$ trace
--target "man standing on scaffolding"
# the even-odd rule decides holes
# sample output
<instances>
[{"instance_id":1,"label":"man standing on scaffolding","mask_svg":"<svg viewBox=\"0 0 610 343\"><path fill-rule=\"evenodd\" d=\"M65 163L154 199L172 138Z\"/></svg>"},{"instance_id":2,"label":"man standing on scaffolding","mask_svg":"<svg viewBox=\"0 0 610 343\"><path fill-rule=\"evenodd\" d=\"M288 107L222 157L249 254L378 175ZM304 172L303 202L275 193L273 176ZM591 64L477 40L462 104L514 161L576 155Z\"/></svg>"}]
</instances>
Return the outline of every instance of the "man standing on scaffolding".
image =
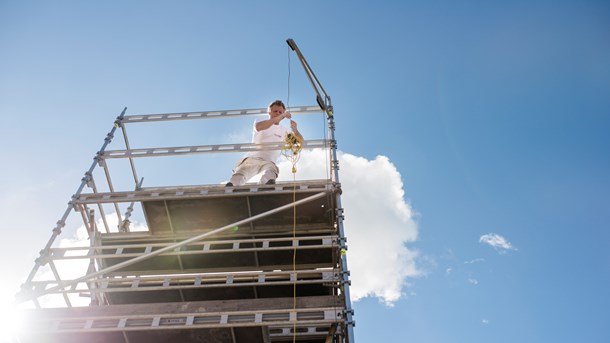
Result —
<instances>
[{"instance_id":1,"label":"man standing on scaffolding","mask_svg":"<svg viewBox=\"0 0 610 343\"><path fill-rule=\"evenodd\" d=\"M257 119L254 124L253 131L252 143L257 144L283 142L291 131L302 142L303 138L297 128L297 123L292 120L290 112L286 112L285 104L280 100L277 100L268 105L268 119ZM256 174L263 173L258 184L275 184L275 180L279 174L279 170L275 163L280 155L280 150L268 150L266 151L256 151L250 152L242 159L237 164L230 180L225 186L239 186L245 183ZM291 130L278 124L285 118L290 119L290 124Z\"/></svg>"}]
</instances>

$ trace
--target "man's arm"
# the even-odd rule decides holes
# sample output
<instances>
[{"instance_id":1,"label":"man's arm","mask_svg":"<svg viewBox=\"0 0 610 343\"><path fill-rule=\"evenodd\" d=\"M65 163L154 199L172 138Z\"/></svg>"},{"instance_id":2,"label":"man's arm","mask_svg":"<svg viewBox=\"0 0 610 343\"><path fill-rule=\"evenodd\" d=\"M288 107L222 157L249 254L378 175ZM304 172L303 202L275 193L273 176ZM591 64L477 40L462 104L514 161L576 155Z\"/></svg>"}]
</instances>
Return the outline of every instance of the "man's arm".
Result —
<instances>
[{"instance_id":1,"label":"man's arm","mask_svg":"<svg viewBox=\"0 0 610 343\"><path fill-rule=\"evenodd\" d=\"M255 127L256 131L260 131L265 130L278 123L285 118L291 118L291 114L288 112L283 113L283 114L276 117L265 120L263 120L256 122Z\"/></svg>"}]
</instances>

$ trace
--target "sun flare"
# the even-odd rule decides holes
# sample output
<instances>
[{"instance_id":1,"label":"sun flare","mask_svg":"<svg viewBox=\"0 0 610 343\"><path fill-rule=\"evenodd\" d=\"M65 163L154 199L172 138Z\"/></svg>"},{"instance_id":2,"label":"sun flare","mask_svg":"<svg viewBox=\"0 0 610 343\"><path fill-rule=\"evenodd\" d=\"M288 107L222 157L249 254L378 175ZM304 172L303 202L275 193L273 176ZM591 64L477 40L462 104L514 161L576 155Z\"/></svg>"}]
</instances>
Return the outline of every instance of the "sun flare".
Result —
<instances>
[{"instance_id":1,"label":"sun flare","mask_svg":"<svg viewBox=\"0 0 610 343\"><path fill-rule=\"evenodd\" d=\"M4 290L0 290L0 343L7 343L20 342L17 338L24 328L23 315L23 310L19 308L14 301L12 292Z\"/></svg>"}]
</instances>

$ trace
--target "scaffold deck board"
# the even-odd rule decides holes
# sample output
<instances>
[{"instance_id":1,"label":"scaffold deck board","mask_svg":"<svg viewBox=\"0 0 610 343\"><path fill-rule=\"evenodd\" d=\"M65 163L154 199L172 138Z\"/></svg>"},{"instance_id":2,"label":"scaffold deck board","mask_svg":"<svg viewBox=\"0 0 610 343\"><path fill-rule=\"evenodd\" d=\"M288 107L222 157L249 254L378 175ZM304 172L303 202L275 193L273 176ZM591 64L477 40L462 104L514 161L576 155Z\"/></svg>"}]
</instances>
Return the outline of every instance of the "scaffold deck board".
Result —
<instances>
[{"instance_id":1,"label":"scaffold deck board","mask_svg":"<svg viewBox=\"0 0 610 343\"><path fill-rule=\"evenodd\" d=\"M101 204L106 203L157 200L182 199L189 198L205 198L209 197L216 198L226 196L232 197L241 195L241 196L261 194L278 194L309 193L314 193L322 191L334 191L338 186L331 183L327 180L312 180L314 181L280 182L274 185L245 184L241 186L227 187L220 185L179 186L169 187L159 187L143 188L139 190L131 191L98 192L90 193L81 193L74 199L73 204Z\"/></svg>"},{"instance_id":2,"label":"scaffold deck board","mask_svg":"<svg viewBox=\"0 0 610 343\"><path fill-rule=\"evenodd\" d=\"M75 287L70 288L66 293L83 294L94 293L105 298L111 304L217 300L268 298L293 296L295 290L298 297L309 296L334 295L339 287L341 280L340 269L314 269L310 270L261 272L211 273L187 274L173 274L138 276L118 276L80 283ZM57 281L40 281L33 283L36 288L47 288L57 285Z\"/></svg>"},{"instance_id":3,"label":"scaffold deck board","mask_svg":"<svg viewBox=\"0 0 610 343\"><path fill-rule=\"evenodd\" d=\"M41 309L28 313L28 321L31 325L31 330L21 338L21 342L94 342L117 343L150 342L220 342L249 343L280 341L288 341L293 335L292 326L297 325L297 337L314 342L322 342L331 325L344 321L342 296L320 296L320 297L259 299L251 300L208 301L101 306L81 308Z\"/></svg>"},{"instance_id":4,"label":"scaffold deck board","mask_svg":"<svg viewBox=\"0 0 610 343\"><path fill-rule=\"evenodd\" d=\"M299 235L294 237L288 236L274 237L230 239L214 239L197 241L165 253L160 256L213 254L235 252L251 252L266 251L297 250L320 249L337 247L339 243L337 235ZM54 261L84 259L98 259L131 258L136 257L159 250L175 243L180 238L168 238L151 242L139 240L130 240L130 233L123 233L120 240L106 240L102 235L101 244L93 246L62 247L49 249L50 253L48 259Z\"/></svg>"},{"instance_id":5,"label":"scaffold deck board","mask_svg":"<svg viewBox=\"0 0 610 343\"><path fill-rule=\"evenodd\" d=\"M298 269L317 268L332 268L337 261L338 247L337 242L329 238L313 241L308 245L296 245L296 258L294 262L294 247L291 239L286 239L283 245L266 245L251 243L243 243L238 246L228 243L223 246L219 245L214 249L209 249L209 245L204 244L195 248L189 248L173 252L168 255L155 256L143 261L135 263L121 269L114 273L129 272L138 272L142 273L169 270L184 272L203 271L239 271L262 270L283 270L292 269L295 262ZM116 254L117 248L107 252L112 256L100 259L101 266L105 268L118 264L145 253L142 248L128 248L120 249L121 254ZM100 248L104 253L104 246Z\"/></svg>"}]
</instances>

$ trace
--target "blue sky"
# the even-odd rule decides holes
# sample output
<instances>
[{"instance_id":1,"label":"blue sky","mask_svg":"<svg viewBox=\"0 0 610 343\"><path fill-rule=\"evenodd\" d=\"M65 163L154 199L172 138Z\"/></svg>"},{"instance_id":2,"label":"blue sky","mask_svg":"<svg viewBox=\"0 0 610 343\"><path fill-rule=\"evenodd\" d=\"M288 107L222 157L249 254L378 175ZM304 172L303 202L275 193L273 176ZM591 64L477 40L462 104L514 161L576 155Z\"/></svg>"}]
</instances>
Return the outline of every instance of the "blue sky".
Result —
<instances>
[{"instance_id":1,"label":"blue sky","mask_svg":"<svg viewBox=\"0 0 610 343\"><path fill-rule=\"evenodd\" d=\"M374 295L355 302L356 337L359 342L605 342L610 341L608 310L610 303L610 27L610 4L602 1L388 1L383 4L361 1L224 1L107 1L103 3L68 1L5 1L0 1L0 115L2 119L0 185L1 193L3 293L11 293L22 283L115 118L126 105L130 114L139 114L264 107L271 99L287 97L288 54L285 39L294 38L334 102L340 151L372 161L382 154L399 174L406 202L418 237L405 243L419 272L401 280L401 297L390 305ZM291 68L290 105L314 105L314 94L293 54ZM184 128L183 139L203 145L217 138L242 136L241 122L215 137L214 130L199 135L199 126ZM214 168L197 164L187 165L207 180L222 181L230 168L231 156ZM487 234L500 235L512 245L510 249L495 248L480 239ZM384 246L372 245L356 252L365 259L384 250ZM395 184L380 177L377 197ZM134 134L142 143L156 135ZM221 122L205 123L216 130Z\"/></svg>"}]
</instances>

